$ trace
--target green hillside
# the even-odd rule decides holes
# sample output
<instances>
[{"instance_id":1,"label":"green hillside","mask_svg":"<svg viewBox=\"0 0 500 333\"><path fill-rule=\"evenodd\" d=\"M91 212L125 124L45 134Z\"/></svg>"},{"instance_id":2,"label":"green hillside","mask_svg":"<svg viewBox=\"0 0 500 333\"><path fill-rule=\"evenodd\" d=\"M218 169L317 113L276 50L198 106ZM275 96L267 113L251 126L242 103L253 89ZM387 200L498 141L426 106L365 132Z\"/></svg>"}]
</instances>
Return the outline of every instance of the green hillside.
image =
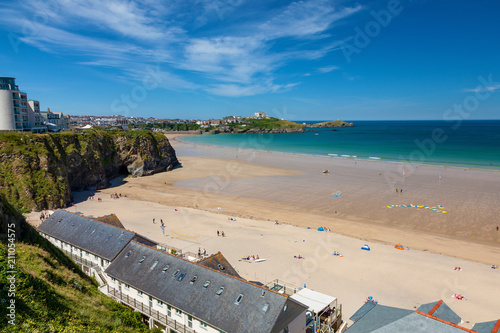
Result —
<instances>
[{"instance_id":1,"label":"green hillside","mask_svg":"<svg viewBox=\"0 0 500 333\"><path fill-rule=\"evenodd\" d=\"M0 230L2 238L0 242L0 303L0 322L1 332L148 332L147 326L141 322L141 315L118 303L99 292L95 282L87 276L62 252L38 234L10 204L0 194ZM8 234L15 235L20 239L15 242L15 267L8 267L13 263L8 256L8 248L14 246L8 240ZM15 325L9 324L10 302L15 299ZM14 291L11 284L11 270L15 270L15 297L8 294ZM15 232L7 228L16 225Z\"/></svg>"}]
</instances>

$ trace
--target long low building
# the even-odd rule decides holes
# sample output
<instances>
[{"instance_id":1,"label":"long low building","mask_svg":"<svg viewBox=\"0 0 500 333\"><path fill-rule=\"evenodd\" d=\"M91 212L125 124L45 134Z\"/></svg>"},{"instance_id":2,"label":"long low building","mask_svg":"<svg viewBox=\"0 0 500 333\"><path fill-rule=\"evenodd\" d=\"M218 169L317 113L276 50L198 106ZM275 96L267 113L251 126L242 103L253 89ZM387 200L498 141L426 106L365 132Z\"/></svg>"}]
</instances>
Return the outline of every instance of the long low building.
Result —
<instances>
[{"instance_id":1,"label":"long low building","mask_svg":"<svg viewBox=\"0 0 500 333\"><path fill-rule=\"evenodd\" d=\"M169 326L170 332L186 331L191 332L306 332L306 306L285 295L270 290L229 274L224 273L225 267L221 267L217 270L168 254L136 242L132 241L127 246L108 267L105 272L110 278L109 293L117 299L148 316L150 327L158 327L164 330Z\"/></svg>"},{"instance_id":2,"label":"long low building","mask_svg":"<svg viewBox=\"0 0 500 333\"><path fill-rule=\"evenodd\" d=\"M110 224L97 220L58 209L38 227L39 233L77 262L85 273L96 278L101 285L101 291L142 314L144 320L150 328L157 327L168 333L191 332L214 332L305 333L311 330L311 317L308 306L288 295L242 279L226 259L220 252L197 262L190 261L162 250L159 244L131 231L118 227L122 224Z\"/></svg>"},{"instance_id":3,"label":"long low building","mask_svg":"<svg viewBox=\"0 0 500 333\"><path fill-rule=\"evenodd\" d=\"M75 214L62 210L57 210L38 227L38 231L41 235L63 251L77 262L85 273L96 278L101 285L107 284L105 277L102 273L131 240L135 240L151 246L156 246L156 243L142 236L130 231L93 219Z\"/></svg>"}]
</instances>

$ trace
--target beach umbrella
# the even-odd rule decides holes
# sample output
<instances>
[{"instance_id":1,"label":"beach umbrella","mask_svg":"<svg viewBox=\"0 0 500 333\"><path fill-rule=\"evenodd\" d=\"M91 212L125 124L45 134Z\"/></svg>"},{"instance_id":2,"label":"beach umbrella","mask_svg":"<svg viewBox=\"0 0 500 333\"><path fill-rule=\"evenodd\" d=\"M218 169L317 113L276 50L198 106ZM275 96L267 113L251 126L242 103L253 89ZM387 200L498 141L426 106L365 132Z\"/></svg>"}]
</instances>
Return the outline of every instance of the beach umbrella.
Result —
<instances>
[{"instance_id":1,"label":"beach umbrella","mask_svg":"<svg viewBox=\"0 0 500 333\"><path fill-rule=\"evenodd\" d=\"M370 247L366 244L362 246L361 249L363 250L370 251Z\"/></svg>"},{"instance_id":2,"label":"beach umbrella","mask_svg":"<svg viewBox=\"0 0 500 333\"><path fill-rule=\"evenodd\" d=\"M318 228L318 231L324 231L324 228L322 226Z\"/></svg>"}]
</instances>

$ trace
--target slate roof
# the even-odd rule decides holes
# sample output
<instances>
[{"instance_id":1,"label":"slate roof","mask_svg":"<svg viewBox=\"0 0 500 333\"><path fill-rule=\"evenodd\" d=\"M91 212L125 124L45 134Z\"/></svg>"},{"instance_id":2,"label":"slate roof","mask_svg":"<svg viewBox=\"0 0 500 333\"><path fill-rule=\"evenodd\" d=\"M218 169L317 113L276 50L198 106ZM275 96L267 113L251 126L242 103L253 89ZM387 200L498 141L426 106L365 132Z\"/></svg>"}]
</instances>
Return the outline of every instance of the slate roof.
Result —
<instances>
[{"instance_id":1,"label":"slate roof","mask_svg":"<svg viewBox=\"0 0 500 333\"><path fill-rule=\"evenodd\" d=\"M122 229L88 218L62 210L57 210L38 227L39 231L77 247L110 261L112 261L129 242L134 238L135 233Z\"/></svg>"},{"instance_id":2,"label":"slate roof","mask_svg":"<svg viewBox=\"0 0 500 333\"><path fill-rule=\"evenodd\" d=\"M439 301L422 305L417 311L409 310L370 303L365 303L350 319L356 321L347 329L346 333L363 333L367 332L388 333L410 332L419 333L433 332L434 333L462 333L470 331L451 322L442 322L447 320L437 316L454 319L454 316L458 316L452 311L442 301L434 311L433 315L425 315L418 312L429 313Z\"/></svg>"},{"instance_id":3,"label":"slate roof","mask_svg":"<svg viewBox=\"0 0 500 333\"><path fill-rule=\"evenodd\" d=\"M115 214L108 214L110 215L106 215L99 217L97 217L96 220L98 220L104 223L123 229L125 229L125 228L121 222Z\"/></svg>"},{"instance_id":4,"label":"slate roof","mask_svg":"<svg viewBox=\"0 0 500 333\"><path fill-rule=\"evenodd\" d=\"M457 324L461 322L461 318L453 311L442 301L437 301L435 302L429 303L421 305L417 310L424 313L431 315L444 320L450 322Z\"/></svg>"},{"instance_id":5,"label":"slate roof","mask_svg":"<svg viewBox=\"0 0 500 333\"><path fill-rule=\"evenodd\" d=\"M479 333L495 333L500 332L500 318L499 320L486 322L480 323L475 324L472 329L476 332Z\"/></svg>"},{"instance_id":6,"label":"slate roof","mask_svg":"<svg viewBox=\"0 0 500 333\"><path fill-rule=\"evenodd\" d=\"M201 260L197 262L199 265L210 268L216 270L220 270L225 273L236 277L241 278L240 276L232 266L222 254L220 251L219 252Z\"/></svg>"},{"instance_id":7,"label":"slate roof","mask_svg":"<svg viewBox=\"0 0 500 333\"><path fill-rule=\"evenodd\" d=\"M306 311L307 307L283 295L255 285L246 281L171 255L132 241L127 246L108 267L105 272L109 275L190 315L226 332L279 332L302 312ZM224 288L219 297L216 293L222 287ZM204 288L205 281L210 281L209 287ZM241 301L236 304L239 295L243 295ZM193 276L197 277L196 281L192 283ZM181 274L186 275L179 281Z\"/></svg>"}]
</instances>

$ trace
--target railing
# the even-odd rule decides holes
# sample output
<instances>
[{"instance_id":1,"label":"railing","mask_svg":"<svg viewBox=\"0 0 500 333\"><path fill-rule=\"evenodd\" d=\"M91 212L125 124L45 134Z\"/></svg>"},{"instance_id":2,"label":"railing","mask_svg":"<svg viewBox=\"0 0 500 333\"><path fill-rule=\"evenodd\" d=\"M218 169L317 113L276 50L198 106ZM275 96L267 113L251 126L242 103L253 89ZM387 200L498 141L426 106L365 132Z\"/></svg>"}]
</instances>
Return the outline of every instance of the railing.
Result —
<instances>
[{"instance_id":1,"label":"railing","mask_svg":"<svg viewBox=\"0 0 500 333\"><path fill-rule=\"evenodd\" d=\"M81 257L75 253L62 249L60 250L64 252L64 253L74 261L77 263L85 265L91 268L98 266L97 264L91 261Z\"/></svg>"},{"instance_id":2,"label":"railing","mask_svg":"<svg viewBox=\"0 0 500 333\"><path fill-rule=\"evenodd\" d=\"M276 279L266 284L265 286L271 290L291 296L303 288L299 287L298 287L290 283L280 280Z\"/></svg>"},{"instance_id":3,"label":"railing","mask_svg":"<svg viewBox=\"0 0 500 333\"><path fill-rule=\"evenodd\" d=\"M156 310L155 310L148 306L127 295L125 295L118 290L107 285L108 295L115 299L120 301L145 315L149 316L158 322L171 328L181 333L196 333L196 331L182 324L181 324Z\"/></svg>"}]
</instances>

